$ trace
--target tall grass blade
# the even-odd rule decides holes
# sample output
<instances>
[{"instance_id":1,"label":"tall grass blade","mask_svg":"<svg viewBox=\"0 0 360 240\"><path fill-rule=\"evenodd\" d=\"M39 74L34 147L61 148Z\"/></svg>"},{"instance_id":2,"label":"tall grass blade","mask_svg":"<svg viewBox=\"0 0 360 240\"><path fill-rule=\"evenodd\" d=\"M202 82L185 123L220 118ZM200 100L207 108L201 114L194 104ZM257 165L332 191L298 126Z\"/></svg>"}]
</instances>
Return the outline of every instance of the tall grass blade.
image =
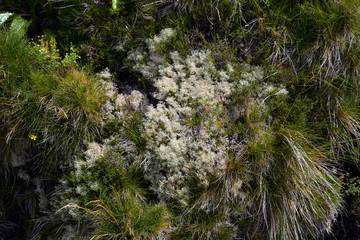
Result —
<instances>
[{"instance_id":1,"label":"tall grass blade","mask_svg":"<svg viewBox=\"0 0 360 240\"><path fill-rule=\"evenodd\" d=\"M31 21L24 20L24 19L19 16L17 16L13 21L11 24L10 29L11 32L20 34L22 37L26 32L27 31L29 24L30 26Z\"/></svg>"},{"instance_id":2,"label":"tall grass blade","mask_svg":"<svg viewBox=\"0 0 360 240\"><path fill-rule=\"evenodd\" d=\"M117 9L117 0L112 0L112 7L114 10Z\"/></svg>"}]
</instances>

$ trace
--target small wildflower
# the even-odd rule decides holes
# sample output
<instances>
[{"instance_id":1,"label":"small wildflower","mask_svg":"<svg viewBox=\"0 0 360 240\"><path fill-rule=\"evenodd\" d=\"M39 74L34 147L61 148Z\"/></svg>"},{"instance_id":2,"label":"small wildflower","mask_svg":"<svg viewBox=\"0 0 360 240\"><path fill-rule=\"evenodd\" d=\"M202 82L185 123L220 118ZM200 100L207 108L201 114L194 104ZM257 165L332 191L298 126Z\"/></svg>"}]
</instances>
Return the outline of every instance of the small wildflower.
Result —
<instances>
[{"instance_id":1,"label":"small wildflower","mask_svg":"<svg viewBox=\"0 0 360 240\"><path fill-rule=\"evenodd\" d=\"M87 8L88 6L87 2L86 4L85 2L84 7Z\"/></svg>"},{"instance_id":2,"label":"small wildflower","mask_svg":"<svg viewBox=\"0 0 360 240\"><path fill-rule=\"evenodd\" d=\"M37 137L36 135L31 134L30 137L30 139L36 141Z\"/></svg>"},{"instance_id":3,"label":"small wildflower","mask_svg":"<svg viewBox=\"0 0 360 240\"><path fill-rule=\"evenodd\" d=\"M94 0L94 1L94 3L97 4L100 2L96 0Z\"/></svg>"}]
</instances>

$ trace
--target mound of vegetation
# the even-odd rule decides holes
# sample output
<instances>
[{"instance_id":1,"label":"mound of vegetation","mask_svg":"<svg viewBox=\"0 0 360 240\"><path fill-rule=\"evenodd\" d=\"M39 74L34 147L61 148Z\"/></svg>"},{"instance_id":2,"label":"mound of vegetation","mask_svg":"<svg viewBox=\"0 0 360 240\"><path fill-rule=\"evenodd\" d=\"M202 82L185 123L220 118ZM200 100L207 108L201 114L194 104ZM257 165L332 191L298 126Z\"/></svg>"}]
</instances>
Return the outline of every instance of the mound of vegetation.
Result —
<instances>
[{"instance_id":1,"label":"mound of vegetation","mask_svg":"<svg viewBox=\"0 0 360 240\"><path fill-rule=\"evenodd\" d=\"M42 0L24 1L16 0L0 5L0 190L0 239L325 239L357 239L360 233L359 139L360 135L359 87L360 51L360 0L307 1L235 0L151 0L129 1Z\"/></svg>"}]
</instances>

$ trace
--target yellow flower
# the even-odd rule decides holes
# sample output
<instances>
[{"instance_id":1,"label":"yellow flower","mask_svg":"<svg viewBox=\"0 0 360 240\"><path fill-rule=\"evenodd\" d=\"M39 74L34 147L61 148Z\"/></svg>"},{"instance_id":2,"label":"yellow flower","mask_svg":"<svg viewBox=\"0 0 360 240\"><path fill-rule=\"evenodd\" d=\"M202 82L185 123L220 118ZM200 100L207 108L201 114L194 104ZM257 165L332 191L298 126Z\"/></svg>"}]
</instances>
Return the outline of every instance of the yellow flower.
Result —
<instances>
[{"instance_id":1,"label":"yellow flower","mask_svg":"<svg viewBox=\"0 0 360 240\"><path fill-rule=\"evenodd\" d=\"M36 136L32 134L30 136L31 140L37 141L36 140L37 136Z\"/></svg>"}]
</instances>

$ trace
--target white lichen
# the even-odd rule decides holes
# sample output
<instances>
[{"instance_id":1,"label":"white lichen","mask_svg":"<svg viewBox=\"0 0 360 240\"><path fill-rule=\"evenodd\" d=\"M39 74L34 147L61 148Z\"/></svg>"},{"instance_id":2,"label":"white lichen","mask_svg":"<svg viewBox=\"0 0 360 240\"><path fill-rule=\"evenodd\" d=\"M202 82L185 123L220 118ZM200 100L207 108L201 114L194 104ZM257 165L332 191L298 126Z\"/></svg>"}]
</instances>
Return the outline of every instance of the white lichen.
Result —
<instances>
[{"instance_id":1,"label":"white lichen","mask_svg":"<svg viewBox=\"0 0 360 240\"><path fill-rule=\"evenodd\" d=\"M84 152L87 162L88 165L93 165L96 159L97 159L102 156L103 152L103 146L95 142L92 142L88 144L88 148L87 151Z\"/></svg>"},{"instance_id":2,"label":"white lichen","mask_svg":"<svg viewBox=\"0 0 360 240\"><path fill-rule=\"evenodd\" d=\"M265 74L262 68L246 65L234 66L229 63L222 69L217 69L214 65L210 50L193 50L186 57L182 57L177 51L170 52L167 61L158 51L158 45L168 41L175 33L170 29L165 29L153 38L147 41L147 50L143 51L137 50L130 54L129 58L133 63L133 70L141 73L143 77L155 87L153 97L157 100L156 104L150 104L146 96L139 91L134 90L127 94L123 93L117 93L114 86L107 85L112 94L109 103L112 107L106 107L107 111L111 112L120 126L126 126L127 122L136 113L143 118L138 121L140 132L135 133L147 140L140 156L138 156L137 143L132 142L132 137L122 135L125 131L114 133L112 139L118 139L114 145L112 140L105 140L101 145L97 143L89 143L83 159L75 160L74 173L79 178L89 175L89 170L103 154L104 150L125 151L127 159L138 159L144 171L144 176L150 183L150 187L158 196L162 200L167 201L173 198L185 205L190 196L189 185L192 179L196 179L199 187L208 187L211 179L220 178L225 174L229 160L229 151L241 152L243 142L236 142L237 134L229 131L229 123L245 116L250 112L254 114L268 114L267 99L272 98L281 98L287 94L287 90L281 85L264 81ZM90 190L97 190L99 185L95 184L78 185L75 190L76 194L83 194ZM231 183L233 195L243 196L241 189L243 180L239 179Z\"/></svg>"},{"instance_id":3,"label":"white lichen","mask_svg":"<svg viewBox=\"0 0 360 240\"><path fill-rule=\"evenodd\" d=\"M112 76L109 69L107 68L106 68L101 72L96 75L101 79L106 80L108 81L111 80Z\"/></svg>"}]
</instances>

